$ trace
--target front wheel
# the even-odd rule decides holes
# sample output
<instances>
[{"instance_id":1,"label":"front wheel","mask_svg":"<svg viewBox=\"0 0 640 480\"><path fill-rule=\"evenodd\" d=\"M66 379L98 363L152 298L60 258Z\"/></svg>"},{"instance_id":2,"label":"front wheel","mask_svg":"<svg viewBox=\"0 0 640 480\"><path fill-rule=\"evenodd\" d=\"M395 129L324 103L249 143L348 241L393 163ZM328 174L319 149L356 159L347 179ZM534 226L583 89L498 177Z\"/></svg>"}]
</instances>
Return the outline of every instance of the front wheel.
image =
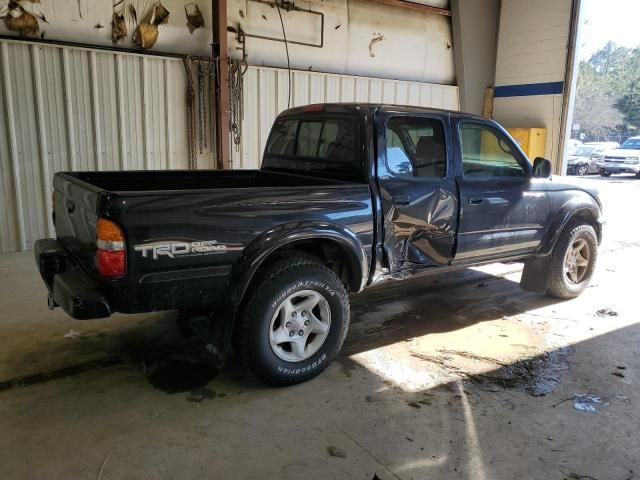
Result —
<instances>
[{"instance_id":1,"label":"front wheel","mask_svg":"<svg viewBox=\"0 0 640 480\"><path fill-rule=\"evenodd\" d=\"M551 295L559 298L566 299L577 297L588 285L594 271L597 257L597 237L594 228L587 224L572 220L564 229L553 250L547 288L547 292Z\"/></svg>"},{"instance_id":2,"label":"front wheel","mask_svg":"<svg viewBox=\"0 0 640 480\"><path fill-rule=\"evenodd\" d=\"M349 300L344 286L335 273L322 264L310 258L294 256L274 263L260 276L241 314L239 343L241 352L247 366L267 384L278 386L292 385L306 381L320 374L339 353L347 333L349 321Z\"/></svg>"},{"instance_id":3,"label":"front wheel","mask_svg":"<svg viewBox=\"0 0 640 480\"><path fill-rule=\"evenodd\" d=\"M586 165L582 165L578 167L576 173L578 174L576 175L582 176L586 175L588 171L588 167Z\"/></svg>"}]
</instances>

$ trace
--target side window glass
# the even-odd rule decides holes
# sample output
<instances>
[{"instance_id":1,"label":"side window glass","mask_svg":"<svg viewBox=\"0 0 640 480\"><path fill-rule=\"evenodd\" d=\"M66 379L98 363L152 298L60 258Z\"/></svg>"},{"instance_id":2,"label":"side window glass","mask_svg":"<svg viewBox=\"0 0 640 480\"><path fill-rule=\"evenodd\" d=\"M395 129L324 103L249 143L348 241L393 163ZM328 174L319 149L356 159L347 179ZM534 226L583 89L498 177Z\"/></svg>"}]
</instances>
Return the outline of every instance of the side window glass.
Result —
<instances>
[{"instance_id":1,"label":"side window glass","mask_svg":"<svg viewBox=\"0 0 640 480\"><path fill-rule=\"evenodd\" d=\"M463 175L468 178L518 177L527 177L527 172L519 162L519 154L513 145L499 130L487 125L468 123L461 123L460 128L460 138L462 153L462 159Z\"/></svg>"},{"instance_id":2,"label":"side window glass","mask_svg":"<svg viewBox=\"0 0 640 480\"><path fill-rule=\"evenodd\" d=\"M422 177L441 178L446 176L446 155L444 129L442 122L436 119L415 117L393 117L387 122L386 135L386 151L387 165L391 172L397 175L406 175Z\"/></svg>"}]
</instances>

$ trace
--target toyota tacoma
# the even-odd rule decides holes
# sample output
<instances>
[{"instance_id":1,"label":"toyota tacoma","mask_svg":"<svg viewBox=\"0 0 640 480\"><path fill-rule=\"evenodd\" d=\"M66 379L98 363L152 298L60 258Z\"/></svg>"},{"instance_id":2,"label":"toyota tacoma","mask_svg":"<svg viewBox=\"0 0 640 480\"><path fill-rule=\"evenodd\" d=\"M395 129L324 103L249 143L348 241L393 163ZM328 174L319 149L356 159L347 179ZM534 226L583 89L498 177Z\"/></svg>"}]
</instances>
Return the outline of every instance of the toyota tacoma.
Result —
<instances>
[{"instance_id":1,"label":"toyota tacoma","mask_svg":"<svg viewBox=\"0 0 640 480\"><path fill-rule=\"evenodd\" d=\"M349 325L349 296L375 284L500 261L524 261L522 288L563 298L573 298L585 289L594 271L603 225L602 205L595 191L551 176L551 163L539 157L532 164L501 125L482 117L450 111L372 104L323 104L289 109L278 116L270 133L259 170L204 171L59 172L54 176L53 210L56 238L41 239L34 245L37 264L48 291L49 308L61 307L75 319L105 318L113 314L172 310L208 313L211 319L211 353L220 364L232 345L260 378L271 385L290 385L311 379L325 369L341 349Z\"/></svg>"}]
</instances>

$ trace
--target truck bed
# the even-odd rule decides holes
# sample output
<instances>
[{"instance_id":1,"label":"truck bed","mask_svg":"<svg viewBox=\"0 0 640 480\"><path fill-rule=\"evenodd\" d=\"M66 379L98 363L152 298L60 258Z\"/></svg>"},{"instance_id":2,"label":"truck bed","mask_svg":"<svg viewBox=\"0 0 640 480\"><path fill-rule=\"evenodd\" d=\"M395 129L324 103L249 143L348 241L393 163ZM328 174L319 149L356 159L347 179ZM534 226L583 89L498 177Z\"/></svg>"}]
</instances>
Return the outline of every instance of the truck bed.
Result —
<instances>
[{"instance_id":1,"label":"truck bed","mask_svg":"<svg viewBox=\"0 0 640 480\"><path fill-rule=\"evenodd\" d=\"M63 172L55 174L55 225L58 243L75 264L98 285L113 310L128 313L210 305L217 302L231 273L231 268L248 246L260 244L264 236L271 238L286 226L304 229L304 222L314 221L343 228L355 229L366 252L370 252L373 236L371 193L368 183L357 183L284 172L248 170L232 171L142 171L120 172ZM96 245L96 225L99 218L106 218L118 224L126 238L126 276L116 279L101 279L95 266ZM203 253L166 255L167 249L184 249L203 243L217 246Z\"/></svg>"},{"instance_id":2,"label":"truck bed","mask_svg":"<svg viewBox=\"0 0 640 480\"><path fill-rule=\"evenodd\" d=\"M258 170L245 170L223 171L210 170L190 171L180 171L139 171L117 172L71 172L64 174L81 181L99 190L118 193L167 191L203 190L225 188L255 188L335 185L349 182L282 172Z\"/></svg>"}]
</instances>

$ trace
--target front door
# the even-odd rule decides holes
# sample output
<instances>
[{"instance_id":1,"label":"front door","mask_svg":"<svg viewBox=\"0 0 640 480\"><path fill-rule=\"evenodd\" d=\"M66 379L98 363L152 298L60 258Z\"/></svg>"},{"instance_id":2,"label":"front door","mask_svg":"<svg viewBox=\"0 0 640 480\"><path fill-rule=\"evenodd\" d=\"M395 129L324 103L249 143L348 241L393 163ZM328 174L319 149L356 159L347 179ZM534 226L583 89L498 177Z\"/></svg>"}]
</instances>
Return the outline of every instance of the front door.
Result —
<instances>
[{"instance_id":1,"label":"front door","mask_svg":"<svg viewBox=\"0 0 640 480\"><path fill-rule=\"evenodd\" d=\"M454 171L451 167L449 119L447 115L409 114L402 112L394 113L386 111L378 117L378 129L385 134L379 136L378 153L378 180L384 217L384 248L392 273L404 270L412 270L448 264L452 260L458 214L457 190Z\"/></svg>"},{"instance_id":2,"label":"front door","mask_svg":"<svg viewBox=\"0 0 640 480\"><path fill-rule=\"evenodd\" d=\"M459 138L456 146L461 160L458 171L457 181L460 194L460 219L458 241L455 257L455 262L486 260L494 257L517 256L535 251L542 241L549 212L548 198L546 187L548 180L532 178L532 167L522 152L505 132L494 123L477 120L463 120L455 121Z\"/></svg>"}]
</instances>

